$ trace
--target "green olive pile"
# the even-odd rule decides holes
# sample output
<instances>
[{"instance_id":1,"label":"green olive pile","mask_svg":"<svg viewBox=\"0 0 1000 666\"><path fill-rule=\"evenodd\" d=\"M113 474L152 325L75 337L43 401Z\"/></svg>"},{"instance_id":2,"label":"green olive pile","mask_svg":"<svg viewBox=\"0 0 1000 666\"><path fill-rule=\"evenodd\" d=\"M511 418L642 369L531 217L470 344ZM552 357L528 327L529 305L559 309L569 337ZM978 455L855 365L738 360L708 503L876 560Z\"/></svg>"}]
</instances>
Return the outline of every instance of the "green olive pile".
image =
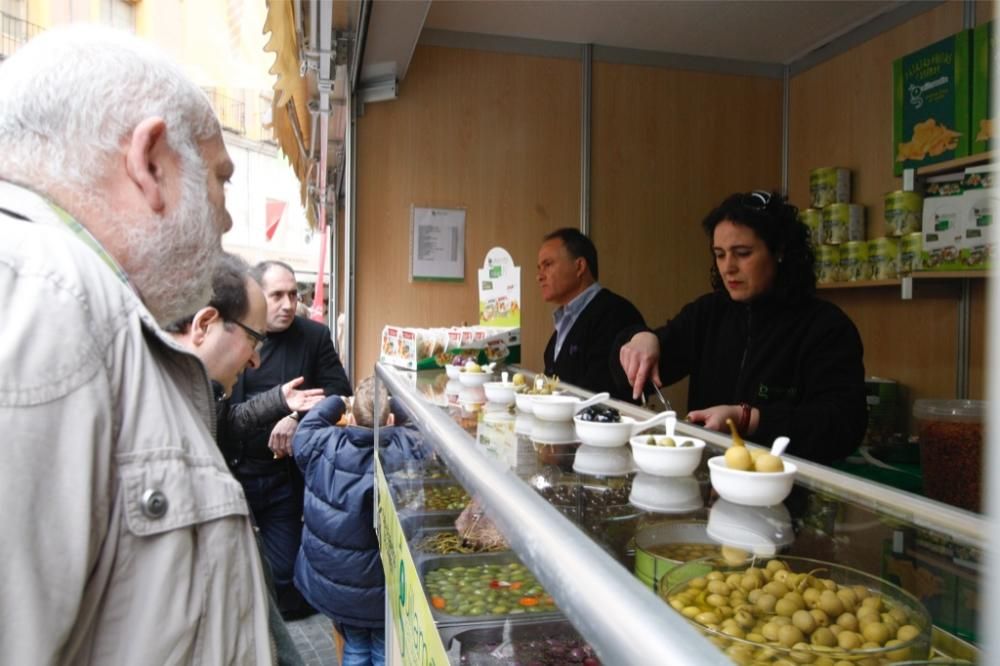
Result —
<instances>
[{"instance_id":1,"label":"green olive pile","mask_svg":"<svg viewBox=\"0 0 1000 666\"><path fill-rule=\"evenodd\" d=\"M807 573L792 573L781 560L770 560L765 566L727 572L717 570L690 580L683 589L668 596L669 605L686 617L716 633L716 641L736 663L743 665L758 664L836 666L873 666L926 657L926 644L921 655L910 645L893 649L913 641L922 632L906 609L861 585L842 585L821 576L823 569ZM868 656L858 651L883 650Z\"/></svg>"},{"instance_id":2,"label":"green olive pile","mask_svg":"<svg viewBox=\"0 0 1000 666\"><path fill-rule=\"evenodd\" d=\"M553 600L523 564L515 562L507 564L486 564L442 567L428 571L424 578L424 586L432 607L444 613L457 616L501 615L548 612L557 610Z\"/></svg>"},{"instance_id":3,"label":"green olive pile","mask_svg":"<svg viewBox=\"0 0 1000 666\"><path fill-rule=\"evenodd\" d=\"M469 496L462 487L454 485L441 485L439 486L426 486L421 490L404 492L401 496L399 504L403 507L410 509L422 509L428 511L440 511L461 510L465 508L470 500Z\"/></svg>"},{"instance_id":4,"label":"green olive pile","mask_svg":"<svg viewBox=\"0 0 1000 666\"><path fill-rule=\"evenodd\" d=\"M669 436L663 437L658 437L650 436L646 439L645 444L652 446L686 448L693 447L694 443L688 439L678 444L674 438Z\"/></svg>"}]
</instances>

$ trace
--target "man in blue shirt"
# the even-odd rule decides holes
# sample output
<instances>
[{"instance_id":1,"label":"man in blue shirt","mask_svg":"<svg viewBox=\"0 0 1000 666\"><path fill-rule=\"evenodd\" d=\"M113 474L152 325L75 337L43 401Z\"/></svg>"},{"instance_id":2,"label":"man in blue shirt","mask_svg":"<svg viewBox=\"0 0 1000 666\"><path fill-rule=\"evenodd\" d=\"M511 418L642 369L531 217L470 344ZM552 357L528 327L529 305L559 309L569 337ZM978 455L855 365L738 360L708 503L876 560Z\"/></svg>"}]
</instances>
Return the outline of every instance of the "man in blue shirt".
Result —
<instances>
[{"instance_id":1,"label":"man in blue shirt","mask_svg":"<svg viewBox=\"0 0 1000 666\"><path fill-rule=\"evenodd\" d=\"M557 306L553 314L555 329L547 344L544 355L544 370L547 375L556 375L563 381L594 392L609 391L616 398L631 400L631 395L616 389L611 374L612 367L611 348L618 332L628 327L644 324L643 317L630 301L599 285L597 250L591 240L576 229L562 228L547 235L539 251L537 280L544 300Z\"/></svg>"}]
</instances>

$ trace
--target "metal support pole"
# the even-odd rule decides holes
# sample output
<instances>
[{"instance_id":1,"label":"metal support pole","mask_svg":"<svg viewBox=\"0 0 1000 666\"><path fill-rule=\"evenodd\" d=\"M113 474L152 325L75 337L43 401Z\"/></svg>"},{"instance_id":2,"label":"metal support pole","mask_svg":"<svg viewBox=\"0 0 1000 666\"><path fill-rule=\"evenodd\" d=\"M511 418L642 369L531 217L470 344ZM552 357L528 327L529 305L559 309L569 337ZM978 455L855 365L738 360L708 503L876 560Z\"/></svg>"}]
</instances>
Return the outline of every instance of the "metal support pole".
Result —
<instances>
[{"instance_id":1,"label":"metal support pole","mask_svg":"<svg viewBox=\"0 0 1000 666\"><path fill-rule=\"evenodd\" d=\"M591 149L591 111L593 44L587 44L582 47L581 56L581 69L582 73L581 92L581 175L580 198L580 232L589 236L591 227L590 218Z\"/></svg>"},{"instance_id":2,"label":"metal support pole","mask_svg":"<svg viewBox=\"0 0 1000 666\"><path fill-rule=\"evenodd\" d=\"M330 286L329 296L329 324L334 338L335 346L339 338L339 325L338 318L340 311L340 277L337 272L338 268L338 259L337 254L339 250L338 241L338 216L339 210L337 198L335 194L330 204L331 211L329 229L330 236L328 243L329 250L328 259L328 270ZM338 346L337 352L341 352Z\"/></svg>"},{"instance_id":3,"label":"metal support pole","mask_svg":"<svg viewBox=\"0 0 1000 666\"><path fill-rule=\"evenodd\" d=\"M976 0L964 0L963 5L963 29L971 29L975 27L976 4Z\"/></svg>"},{"instance_id":4,"label":"metal support pole","mask_svg":"<svg viewBox=\"0 0 1000 666\"><path fill-rule=\"evenodd\" d=\"M788 193L789 147L790 91L790 67L786 65L783 69L782 112L782 139L781 162L781 193L787 197Z\"/></svg>"},{"instance_id":5,"label":"metal support pole","mask_svg":"<svg viewBox=\"0 0 1000 666\"><path fill-rule=\"evenodd\" d=\"M357 215L356 204L356 171L357 163L355 141L356 143L357 102L352 88L347 90L348 123L345 134L345 214L343 271L344 275L344 298L345 326L343 350L341 350L341 359L349 378L355 378L355 360L354 347L356 326L355 321L355 232Z\"/></svg>"}]
</instances>

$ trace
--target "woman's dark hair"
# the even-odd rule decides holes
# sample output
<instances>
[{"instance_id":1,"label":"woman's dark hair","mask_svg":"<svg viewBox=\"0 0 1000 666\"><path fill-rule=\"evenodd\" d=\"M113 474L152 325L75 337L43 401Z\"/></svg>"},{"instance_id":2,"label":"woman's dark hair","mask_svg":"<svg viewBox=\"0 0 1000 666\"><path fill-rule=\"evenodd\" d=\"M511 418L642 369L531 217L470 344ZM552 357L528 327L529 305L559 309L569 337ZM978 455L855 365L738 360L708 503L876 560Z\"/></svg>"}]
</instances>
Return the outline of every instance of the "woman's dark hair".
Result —
<instances>
[{"instance_id":1,"label":"woman's dark hair","mask_svg":"<svg viewBox=\"0 0 1000 666\"><path fill-rule=\"evenodd\" d=\"M556 239L561 240L572 258L584 258L593 279L597 281L599 276L597 252L591 239L575 228L562 228L548 234L544 237L545 241Z\"/></svg>"},{"instance_id":2,"label":"woman's dark hair","mask_svg":"<svg viewBox=\"0 0 1000 666\"><path fill-rule=\"evenodd\" d=\"M704 218L702 225L709 238L709 246L711 250L715 227L721 222L726 221L751 228L766 245L777 261L775 281L772 291L779 299L789 302L796 302L815 293L816 286L815 265L815 254L811 244L809 228L798 219L798 209L789 203L777 192L756 191L751 193L737 193L729 196ZM724 287L713 253L710 275L713 289L721 291Z\"/></svg>"}]
</instances>

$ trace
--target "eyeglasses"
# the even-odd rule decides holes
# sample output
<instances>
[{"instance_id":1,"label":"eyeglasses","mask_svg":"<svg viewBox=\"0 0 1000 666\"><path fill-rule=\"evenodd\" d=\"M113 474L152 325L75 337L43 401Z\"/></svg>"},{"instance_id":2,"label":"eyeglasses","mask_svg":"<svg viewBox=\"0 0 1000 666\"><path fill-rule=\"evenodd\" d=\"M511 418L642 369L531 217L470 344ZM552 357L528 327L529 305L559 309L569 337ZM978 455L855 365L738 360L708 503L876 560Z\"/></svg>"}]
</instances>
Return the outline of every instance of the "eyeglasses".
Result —
<instances>
[{"instance_id":1,"label":"eyeglasses","mask_svg":"<svg viewBox=\"0 0 1000 666\"><path fill-rule=\"evenodd\" d=\"M769 192L761 190L756 190L741 196L740 203L745 207L754 210L765 210L771 202L772 196Z\"/></svg>"},{"instance_id":2,"label":"eyeglasses","mask_svg":"<svg viewBox=\"0 0 1000 666\"><path fill-rule=\"evenodd\" d=\"M232 320L231 323L233 323L240 327L251 339L254 344L255 351L258 351L267 338L266 334L261 333L236 320Z\"/></svg>"}]
</instances>

